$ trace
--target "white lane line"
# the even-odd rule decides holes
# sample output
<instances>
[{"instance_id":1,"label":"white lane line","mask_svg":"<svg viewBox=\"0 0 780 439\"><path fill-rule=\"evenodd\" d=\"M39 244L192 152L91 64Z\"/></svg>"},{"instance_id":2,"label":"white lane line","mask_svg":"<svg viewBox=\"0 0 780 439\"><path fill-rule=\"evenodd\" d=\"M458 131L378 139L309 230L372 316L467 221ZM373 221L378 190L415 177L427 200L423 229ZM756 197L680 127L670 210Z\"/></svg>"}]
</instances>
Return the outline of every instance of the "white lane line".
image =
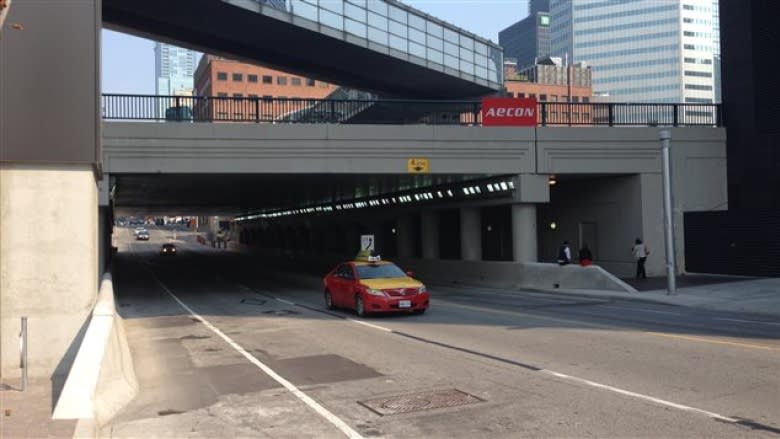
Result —
<instances>
[{"instance_id":1,"label":"white lane line","mask_svg":"<svg viewBox=\"0 0 780 439\"><path fill-rule=\"evenodd\" d=\"M249 361L275 380L311 408L344 433L348 438L364 439L359 433L355 431L343 421L317 402L300 390L293 384L285 379L248 352L204 318L196 313L183 302L172 292L152 273L152 275L158 284L183 308L213 332L220 337Z\"/></svg>"},{"instance_id":2,"label":"white lane line","mask_svg":"<svg viewBox=\"0 0 780 439\"><path fill-rule=\"evenodd\" d=\"M736 322L747 323L760 324L767 325L780 326L780 323L774 322L761 321L747 320L738 319L722 318L715 318L715 320L727 321Z\"/></svg>"},{"instance_id":3,"label":"white lane line","mask_svg":"<svg viewBox=\"0 0 780 439\"><path fill-rule=\"evenodd\" d=\"M662 311L645 309L641 309L626 307L620 307L604 306L604 308L627 311L644 312L669 315L682 316L681 312Z\"/></svg>"},{"instance_id":4,"label":"white lane line","mask_svg":"<svg viewBox=\"0 0 780 439\"><path fill-rule=\"evenodd\" d=\"M568 375L545 369L540 369L539 372L563 379L576 382L597 388L640 399L684 411L696 413L726 422L738 424L739 420L701 409L680 404L654 397L626 390L577 377ZM359 320L348 318L345 320L386 332L393 333L394 330ZM451 306L469 308L473 307L458 305L449 303ZM666 313L668 312L654 311L661 313ZM514 312L510 314L522 314ZM282 300L277 298L275 300ZM173 294L169 292L175 298Z\"/></svg>"},{"instance_id":5,"label":"white lane line","mask_svg":"<svg viewBox=\"0 0 780 439\"><path fill-rule=\"evenodd\" d=\"M274 297L274 299L282 303L284 303L291 306L295 306L297 305L293 302L285 300L280 298Z\"/></svg>"},{"instance_id":6,"label":"white lane line","mask_svg":"<svg viewBox=\"0 0 780 439\"><path fill-rule=\"evenodd\" d=\"M675 408L680 410L702 414L712 418L731 423L738 423L739 420L721 415L716 413L705 410L679 404L653 397L602 384L588 380L568 375L544 369L539 372L545 373L560 378L573 381L590 386L637 398L665 406Z\"/></svg>"},{"instance_id":7,"label":"white lane line","mask_svg":"<svg viewBox=\"0 0 780 439\"><path fill-rule=\"evenodd\" d=\"M391 329L387 328L369 323L364 321L348 318L345 320L359 324L376 329L386 332L388 332L392 333L394 331Z\"/></svg>"}]
</instances>

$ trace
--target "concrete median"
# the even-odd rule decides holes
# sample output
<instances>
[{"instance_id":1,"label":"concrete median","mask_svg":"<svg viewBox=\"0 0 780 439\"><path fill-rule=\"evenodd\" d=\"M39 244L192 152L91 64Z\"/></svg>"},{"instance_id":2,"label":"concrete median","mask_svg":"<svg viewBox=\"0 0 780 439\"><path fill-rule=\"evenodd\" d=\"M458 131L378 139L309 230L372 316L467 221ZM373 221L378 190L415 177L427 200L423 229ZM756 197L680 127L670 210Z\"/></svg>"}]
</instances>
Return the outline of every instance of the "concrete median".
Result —
<instances>
[{"instance_id":1,"label":"concrete median","mask_svg":"<svg viewBox=\"0 0 780 439\"><path fill-rule=\"evenodd\" d=\"M99 427L107 422L123 407L135 397L138 391L138 386L128 343L126 337L122 320L116 311L111 274L105 274L101 283L98 300L94 309L85 335L54 411L53 419L78 419L79 423L75 437L94 437Z\"/></svg>"}]
</instances>

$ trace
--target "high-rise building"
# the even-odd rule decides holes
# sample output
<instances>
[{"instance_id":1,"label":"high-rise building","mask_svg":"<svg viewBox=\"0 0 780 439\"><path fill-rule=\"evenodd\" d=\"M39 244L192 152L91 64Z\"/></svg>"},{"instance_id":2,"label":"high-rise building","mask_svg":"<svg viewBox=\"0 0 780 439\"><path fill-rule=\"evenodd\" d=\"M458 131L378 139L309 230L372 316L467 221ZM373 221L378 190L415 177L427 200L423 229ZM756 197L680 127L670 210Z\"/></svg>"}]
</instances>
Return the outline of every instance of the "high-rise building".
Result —
<instances>
[{"instance_id":1,"label":"high-rise building","mask_svg":"<svg viewBox=\"0 0 780 439\"><path fill-rule=\"evenodd\" d=\"M529 0L529 11L528 15L532 16L539 12L545 12L545 13L549 12L550 0Z\"/></svg>"},{"instance_id":2,"label":"high-rise building","mask_svg":"<svg viewBox=\"0 0 780 439\"><path fill-rule=\"evenodd\" d=\"M551 40L551 54L570 62L586 62L593 67L593 93L609 96L611 100L645 102L670 102L711 103L716 99L714 66L716 19L713 9L718 0L633 0L615 1L593 0L550 0Z\"/></svg>"},{"instance_id":3,"label":"high-rise building","mask_svg":"<svg viewBox=\"0 0 780 439\"><path fill-rule=\"evenodd\" d=\"M523 68L534 65L538 59L550 55L550 17L548 13L549 5L549 0L531 0L529 4L529 13L527 17L499 32L499 44L503 47L505 56L515 59L519 68Z\"/></svg>"},{"instance_id":4,"label":"high-rise building","mask_svg":"<svg viewBox=\"0 0 780 439\"><path fill-rule=\"evenodd\" d=\"M713 65L714 85L715 103L722 103L721 85L721 58L720 35L720 23L719 0L713 0L712 2L713 20Z\"/></svg>"},{"instance_id":5,"label":"high-rise building","mask_svg":"<svg viewBox=\"0 0 780 439\"><path fill-rule=\"evenodd\" d=\"M155 46L155 57L156 93L159 95L166 95L170 96L174 95L181 94L181 90L193 90L193 81L196 64L197 52L189 49L182 48L168 44L158 42Z\"/></svg>"}]
</instances>

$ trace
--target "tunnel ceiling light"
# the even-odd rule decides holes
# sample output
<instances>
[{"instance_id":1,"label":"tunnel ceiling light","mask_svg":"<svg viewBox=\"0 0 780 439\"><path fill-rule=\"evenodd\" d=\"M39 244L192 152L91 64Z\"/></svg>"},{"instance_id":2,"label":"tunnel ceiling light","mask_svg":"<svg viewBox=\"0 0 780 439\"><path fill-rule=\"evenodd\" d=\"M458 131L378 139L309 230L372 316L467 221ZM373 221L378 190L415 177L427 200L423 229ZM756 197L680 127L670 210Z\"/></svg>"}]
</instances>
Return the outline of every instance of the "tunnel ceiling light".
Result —
<instances>
[{"instance_id":1,"label":"tunnel ceiling light","mask_svg":"<svg viewBox=\"0 0 780 439\"><path fill-rule=\"evenodd\" d=\"M554 220L553 222L550 222L549 227L552 230L556 230L557 228L557 224Z\"/></svg>"},{"instance_id":2,"label":"tunnel ceiling light","mask_svg":"<svg viewBox=\"0 0 780 439\"><path fill-rule=\"evenodd\" d=\"M368 208L400 203L420 202L446 198L456 198L455 192L459 187L465 196L481 195L485 192L490 193L512 191L516 188L513 179L499 182L485 183L484 188L480 185L466 186L457 186L450 189L425 192L409 193L395 196L370 198L366 199L323 205L303 207L258 214L235 217L235 221L248 221L256 219L276 218L294 215L303 215L316 213ZM554 179L554 175L549 178Z\"/></svg>"},{"instance_id":3,"label":"tunnel ceiling light","mask_svg":"<svg viewBox=\"0 0 780 439\"><path fill-rule=\"evenodd\" d=\"M548 179L548 184L551 186L553 186L557 184L557 179L555 175L550 175Z\"/></svg>"}]
</instances>

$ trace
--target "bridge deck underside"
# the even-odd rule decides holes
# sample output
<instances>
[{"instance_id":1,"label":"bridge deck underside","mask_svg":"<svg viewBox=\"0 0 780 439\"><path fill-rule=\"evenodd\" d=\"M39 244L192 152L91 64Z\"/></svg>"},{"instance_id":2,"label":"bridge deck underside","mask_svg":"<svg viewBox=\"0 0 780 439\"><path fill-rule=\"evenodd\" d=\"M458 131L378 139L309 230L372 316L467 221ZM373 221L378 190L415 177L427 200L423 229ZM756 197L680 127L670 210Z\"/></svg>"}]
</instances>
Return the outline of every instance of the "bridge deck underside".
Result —
<instances>
[{"instance_id":1,"label":"bridge deck underside","mask_svg":"<svg viewBox=\"0 0 780 439\"><path fill-rule=\"evenodd\" d=\"M102 5L103 22L105 27L128 33L243 61L257 63L330 82L396 97L413 97L423 99L455 99L487 95L496 92L491 88L335 38L216 0L140 0L129 2L122 0L103 0Z\"/></svg>"}]
</instances>

